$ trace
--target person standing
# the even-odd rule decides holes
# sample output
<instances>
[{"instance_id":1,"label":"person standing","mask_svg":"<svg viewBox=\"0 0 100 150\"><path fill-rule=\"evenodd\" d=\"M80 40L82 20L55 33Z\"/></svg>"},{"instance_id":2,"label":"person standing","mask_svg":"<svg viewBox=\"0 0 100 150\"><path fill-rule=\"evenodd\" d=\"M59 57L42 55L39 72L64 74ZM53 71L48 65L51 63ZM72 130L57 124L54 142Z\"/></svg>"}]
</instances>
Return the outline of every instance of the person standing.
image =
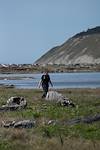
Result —
<instances>
[{"instance_id":1,"label":"person standing","mask_svg":"<svg viewBox=\"0 0 100 150\"><path fill-rule=\"evenodd\" d=\"M45 98L49 89L49 85L50 83L53 88L53 85L51 81L50 77L48 73L48 71L44 72L39 83L39 89L41 85L42 86L43 92L42 98Z\"/></svg>"}]
</instances>

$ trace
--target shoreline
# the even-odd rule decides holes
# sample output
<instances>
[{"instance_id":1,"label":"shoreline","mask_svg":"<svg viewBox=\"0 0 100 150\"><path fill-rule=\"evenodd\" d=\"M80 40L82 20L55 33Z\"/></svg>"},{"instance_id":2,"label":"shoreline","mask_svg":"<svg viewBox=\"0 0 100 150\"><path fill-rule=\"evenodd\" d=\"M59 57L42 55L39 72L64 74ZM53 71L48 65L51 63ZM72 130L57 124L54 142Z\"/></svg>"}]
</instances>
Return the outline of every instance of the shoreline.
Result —
<instances>
[{"instance_id":1,"label":"shoreline","mask_svg":"<svg viewBox=\"0 0 100 150\"><path fill-rule=\"evenodd\" d=\"M86 88L81 87L83 88L78 87L80 88L76 87L77 88L73 87L75 88L49 88L49 91L54 91L52 90L56 91L54 90L60 91L73 90L100 90L100 87L95 88L94 86L93 88L91 87L92 88L86 87L88 88L84 87ZM0 84L0 89L3 88L7 88L7 86L10 87L11 86L16 90L31 90L42 91L42 88L18 88L13 85L8 84L10 85Z\"/></svg>"},{"instance_id":2,"label":"shoreline","mask_svg":"<svg viewBox=\"0 0 100 150\"><path fill-rule=\"evenodd\" d=\"M6 65L1 66L3 65L0 66L0 73L3 74L10 74L15 73L13 74L20 73L42 73L44 70L48 70L49 72L56 73L60 73L65 72L63 73L72 72L100 72L100 64L76 64L66 65L62 64L64 65L58 64L60 65L54 64L53 65L47 64L18 64L20 65L14 64L10 64L12 65L6 64L8 65L4 64Z\"/></svg>"}]
</instances>

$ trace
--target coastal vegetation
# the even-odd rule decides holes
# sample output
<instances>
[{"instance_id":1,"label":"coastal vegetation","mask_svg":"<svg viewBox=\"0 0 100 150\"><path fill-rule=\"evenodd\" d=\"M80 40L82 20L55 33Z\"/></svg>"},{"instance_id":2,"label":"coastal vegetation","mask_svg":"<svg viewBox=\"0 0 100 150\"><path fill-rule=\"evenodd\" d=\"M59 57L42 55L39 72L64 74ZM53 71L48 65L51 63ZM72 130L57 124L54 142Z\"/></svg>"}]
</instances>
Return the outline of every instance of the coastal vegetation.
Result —
<instances>
[{"instance_id":1,"label":"coastal vegetation","mask_svg":"<svg viewBox=\"0 0 100 150\"><path fill-rule=\"evenodd\" d=\"M77 106L73 107L64 107L52 102L48 102L43 99L41 99L42 92L41 90L27 89L4 88L0 88L0 106L4 105L9 98L13 96L19 96L24 97L27 101L27 106L25 109L21 110L0 112L0 150L14 150L12 149L19 150L23 150L21 149L30 150L62 150L60 149L65 150L66 148L69 150L79 150L81 145L81 150L96 150L100 149L100 121L95 122L87 124L83 123L75 124L66 124L66 122L73 119L82 118L90 116L94 116L98 114L100 114L100 89L68 89L56 90L72 100L75 104ZM23 120L26 119L35 119L36 121L36 126L30 129L8 128L6 128L2 127L2 121L14 121Z\"/></svg>"}]
</instances>

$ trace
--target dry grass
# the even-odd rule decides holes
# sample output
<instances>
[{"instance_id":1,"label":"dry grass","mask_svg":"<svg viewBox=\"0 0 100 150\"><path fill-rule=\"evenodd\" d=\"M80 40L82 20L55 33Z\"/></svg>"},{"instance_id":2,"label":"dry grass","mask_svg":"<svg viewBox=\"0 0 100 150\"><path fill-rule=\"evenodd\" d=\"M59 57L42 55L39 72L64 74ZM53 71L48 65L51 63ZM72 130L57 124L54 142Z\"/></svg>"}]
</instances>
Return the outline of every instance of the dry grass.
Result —
<instances>
[{"instance_id":1,"label":"dry grass","mask_svg":"<svg viewBox=\"0 0 100 150\"><path fill-rule=\"evenodd\" d=\"M100 113L100 89L70 89L58 90L62 93L68 97L72 99L77 106L76 108L64 108L54 104L41 100L41 95L42 95L41 91L37 90L31 90L25 89L21 90L13 89L4 89L0 88L0 105L4 104L9 97L14 96L22 96L26 98L28 103L28 105L26 109L21 111L5 112L0 112L0 122L3 120L11 120L30 119L35 118L37 122L37 124L35 128L29 129L20 129L8 128L8 129L1 127L0 130L0 150L54 150L99 150L100 148L100 122L88 125L86 124L80 124L73 126L56 125L52 125L48 126L46 122L51 119L56 119L60 121L62 121L77 117L81 117L89 115L94 115L98 113Z\"/></svg>"}]
</instances>

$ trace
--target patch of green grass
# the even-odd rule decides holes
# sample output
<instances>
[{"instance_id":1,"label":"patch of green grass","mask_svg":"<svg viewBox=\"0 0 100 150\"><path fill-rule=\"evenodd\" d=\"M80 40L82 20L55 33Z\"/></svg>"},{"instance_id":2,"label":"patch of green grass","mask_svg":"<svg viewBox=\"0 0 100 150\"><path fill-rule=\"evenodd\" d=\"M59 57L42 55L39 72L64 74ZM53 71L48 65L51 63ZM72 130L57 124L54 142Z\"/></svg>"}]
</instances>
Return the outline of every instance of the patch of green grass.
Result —
<instances>
[{"instance_id":1,"label":"patch of green grass","mask_svg":"<svg viewBox=\"0 0 100 150\"><path fill-rule=\"evenodd\" d=\"M15 89L4 89L0 88L0 105L5 104L8 98L12 96L21 96L25 98L26 98L28 105L25 109L21 110L14 111L0 112L0 122L2 121L32 119L36 119L36 125L35 127L31 129L19 130L11 129L6 129L0 128L0 150L10 150L17 149L17 145L19 145L19 149L17 150L26 149L33 150L33 145L35 146L35 150L40 148L42 150L46 150L48 147L48 150L55 148L55 149L60 150L63 144L63 149L65 150L65 144L69 142L71 145L73 142L72 138L74 138L75 143L77 138L79 142L78 144L84 141L80 141L81 139L94 141L100 141L100 122L96 122L91 124L87 124L83 123L74 125L66 125L62 124L62 122L77 118L82 118L88 116L92 116L98 114L100 114L100 89L88 90L90 89L78 89L68 89L58 91L60 92L71 99L76 105L77 106L73 108L71 107L65 107L59 106L59 105L52 102L48 102L44 100L41 99L42 92L39 90L19 89L21 90ZM55 120L61 123L47 125L49 120ZM72 147L69 144L69 150L74 150L74 143ZM91 148L91 142L89 142L90 146ZM55 144L60 145L56 147ZM49 147L51 143L52 147ZM46 141L47 143L44 142Z\"/></svg>"},{"instance_id":2,"label":"patch of green grass","mask_svg":"<svg viewBox=\"0 0 100 150\"><path fill-rule=\"evenodd\" d=\"M3 141L5 140L1 141L0 142L0 150L12 150L12 144L8 141Z\"/></svg>"}]
</instances>

